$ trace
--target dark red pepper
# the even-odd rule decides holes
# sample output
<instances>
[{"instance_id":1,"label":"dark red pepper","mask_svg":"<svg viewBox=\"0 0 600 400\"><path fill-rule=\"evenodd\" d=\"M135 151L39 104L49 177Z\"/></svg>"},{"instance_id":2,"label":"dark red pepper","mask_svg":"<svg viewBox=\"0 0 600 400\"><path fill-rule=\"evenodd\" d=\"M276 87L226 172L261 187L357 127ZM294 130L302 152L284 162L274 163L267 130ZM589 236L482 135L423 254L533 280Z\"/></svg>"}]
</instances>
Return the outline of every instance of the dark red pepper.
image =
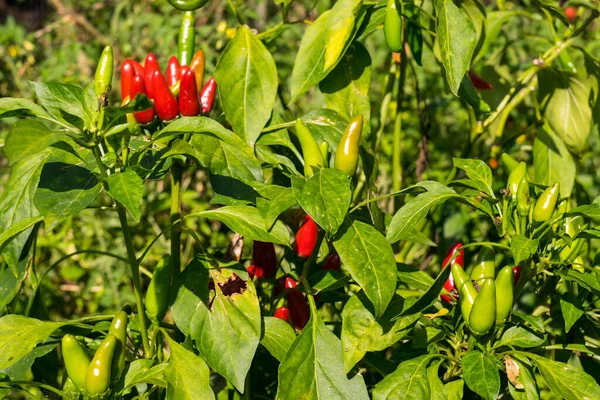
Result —
<instances>
[{"instance_id":1,"label":"dark red pepper","mask_svg":"<svg viewBox=\"0 0 600 400\"><path fill-rule=\"evenodd\" d=\"M214 78L211 78L202 88L200 92L200 96L202 112L204 115L209 114L213 107L216 92L217 84Z\"/></svg>"},{"instance_id":2,"label":"dark red pepper","mask_svg":"<svg viewBox=\"0 0 600 400\"><path fill-rule=\"evenodd\" d=\"M281 293L285 290L285 281L287 278L287 276L281 276L275 280L274 291L274 293L276 296Z\"/></svg>"},{"instance_id":3,"label":"dark red pepper","mask_svg":"<svg viewBox=\"0 0 600 400\"><path fill-rule=\"evenodd\" d=\"M156 71L160 72L160 68L157 60L153 53L148 53L145 61L144 68L144 81L145 79L147 93L149 98L154 99L154 95L153 78Z\"/></svg>"},{"instance_id":4,"label":"dark red pepper","mask_svg":"<svg viewBox=\"0 0 600 400\"><path fill-rule=\"evenodd\" d=\"M133 60L127 58L123 63L121 67L120 75L121 91L121 98L123 101L127 98L131 99L131 90L133 82L133 79L136 75L135 66L134 68Z\"/></svg>"},{"instance_id":5,"label":"dark red pepper","mask_svg":"<svg viewBox=\"0 0 600 400\"><path fill-rule=\"evenodd\" d=\"M484 80L472 71L469 71L468 73L471 81L474 87L479 90L491 90L493 86L489 83Z\"/></svg>"},{"instance_id":6,"label":"dark red pepper","mask_svg":"<svg viewBox=\"0 0 600 400\"><path fill-rule=\"evenodd\" d=\"M513 281L515 288L521 276L521 268L518 264L517 266L512 267L513 275L514 283Z\"/></svg>"},{"instance_id":7,"label":"dark red pepper","mask_svg":"<svg viewBox=\"0 0 600 400\"><path fill-rule=\"evenodd\" d=\"M154 101L157 114L162 121L169 121L175 119L179 113L177 100L171 91L160 71L155 71L152 80L152 85L154 92Z\"/></svg>"},{"instance_id":8,"label":"dark red pepper","mask_svg":"<svg viewBox=\"0 0 600 400\"><path fill-rule=\"evenodd\" d=\"M323 265L322 270L336 270L336 271L340 270L341 265L341 261L339 256L336 251L332 253L332 254L328 256Z\"/></svg>"},{"instance_id":9,"label":"dark red pepper","mask_svg":"<svg viewBox=\"0 0 600 400\"><path fill-rule=\"evenodd\" d=\"M287 294L287 300L293 325L298 331L304 328L310 319L310 310L306 299L302 293L296 288L297 284L292 278L287 278L285 282L285 289L290 291Z\"/></svg>"},{"instance_id":10,"label":"dark red pepper","mask_svg":"<svg viewBox=\"0 0 600 400\"><path fill-rule=\"evenodd\" d=\"M458 242L450 248L444 260L442 266L442 270L450 265L450 261L454 255L457 251L459 252L457 256L452 263L464 268L464 250L460 249L463 246L461 242ZM459 296L457 294L457 290L452 273L447 280L444 285L444 289L449 292L451 296L445 294L441 295L441 299L446 302L450 303Z\"/></svg>"},{"instance_id":11,"label":"dark red pepper","mask_svg":"<svg viewBox=\"0 0 600 400\"><path fill-rule=\"evenodd\" d=\"M194 71L193 71L187 66L182 67L179 100L179 111L182 116L197 116L200 112L200 103L196 83Z\"/></svg>"},{"instance_id":12,"label":"dark red pepper","mask_svg":"<svg viewBox=\"0 0 600 400\"><path fill-rule=\"evenodd\" d=\"M165 73L165 78L168 85L171 86L175 85L179 80L181 76L182 70L181 72L181 67L178 60L176 56L172 56L168 61L167 67Z\"/></svg>"},{"instance_id":13,"label":"dark red pepper","mask_svg":"<svg viewBox=\"0 0 600 400\"><path fill-rule=\"evenodd\" d=\"M276 275L277 267L277 257L273 243L254 241L252 255L252 264L256 269L255 273L258 278L258 274L265 278L270 278Z\"/></svg>"},{"instance_id":14,"label":"dark red pepper","mask_svg":"<svg viewBox=\"0 0 600 400\"><path fill-rule=\"evenodd\" d=\"M131 89L131 98L133 98L139 93L147 95L146 86L145 87L144 77L136 75L133 78ZM150 122L154 119L155 111L152 107L147 110L134 113L134 116L137 122L141 124L145 124Z\"/></svg>"},{"instance_id":15,"label":"dark red pepper","mask_svg":"<svg viewBox=\"0 0 600 400\"><path fill-rule=\"evenodd\" d=\"M298 231L296 235L296 239L294 245L295 253L299 256L304 258L308 258L311 254L316 244L318 235L318 226L310 216L306 215L303 223Z\"/></svg>"},{"instance_id":16,"label":"dark red pepper","mask_svg":"<svg viewBox=\"0 0 600 400\"><path fill-rule=\"evenodd\" d=\"M274 317L282 320L287 322L291 324L291 317L289 309L286 307L280 307L274 312Z\"/></svg>"}]
</instances>

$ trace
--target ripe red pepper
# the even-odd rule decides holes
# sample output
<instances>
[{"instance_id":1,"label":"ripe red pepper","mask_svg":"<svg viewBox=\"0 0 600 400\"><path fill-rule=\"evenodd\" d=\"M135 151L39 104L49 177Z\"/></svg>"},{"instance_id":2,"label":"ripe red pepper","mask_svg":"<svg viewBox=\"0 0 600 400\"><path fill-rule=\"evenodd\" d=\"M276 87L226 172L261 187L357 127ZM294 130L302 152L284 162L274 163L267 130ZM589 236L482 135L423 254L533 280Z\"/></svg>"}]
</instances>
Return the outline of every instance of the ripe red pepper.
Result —
<instances>
[{"instance_id":1,"label":"ripe red pepper","mask_svg":"<svg viewBox=\"0 0 600 400\"><path fill-rule=\"evenodd\" d=\"M246 268L247 271L251 279L252 278L256 277L258 279L263 278L263 273L264 273L262 269L257 269L255 265L252 264L247 267Z\"/></svg>"},{"instance_id":2,"label":"ripe red pepper","mask_svg":"<svg viewBox=\"0 0 600 400\"><path fill-rule=\"evenodd\" d=\"M578 13L578 9L576 7L572 6L569 6L565 8L564 12L566 17L571 24L574 22L577 17Z\"/></svg>"},{"instance_id":3,"label":"ripe red pepper","mask_svg":"<svg viewBox=\"0 0 600 400\"><path fill-rule=\"evenodd\" d=\"M154 99L153 77L156 71L160 72L160 68L157 60L153 53L148 53L145 61L144 68L144 81L145 79L147 93L149 98Z\"/></svg>"},{"instance_id":4,"label":"ripe red pepper","mask_svg":"<svg viewBox=\"0 0 600 400\"><path fill-rule=\"evenodd\" d=\"M469 77L474 87L479 90L491 90L493 86L489 83L484 80L472 71L468 71Z\"/></svg>"},{"instance_id":5,"label":"ripe red pepper","mask_svg":"<svg viewBox=\"0 0 600 400\"><path fill-rule=\"evenodd\" d=\"M124 100L127 98L131 98L131 90L133 82L133 79L136 75L135 66L134 68L133 60L127 58L123 63L121 67L120 75L121 91L121 99Z\"/></svg>"},{"instance_id":6,"label":"ripe red pepper","mask_svg":"<svg viewBox=\"0 0 600 400\"><path fill-rule=\"evenodd\" d=\"M512 268L514 280L514 286L516 287L521 275L521 267L518 265Z\"/></svg>"},{"instance_id":7,"label":"ripe red pepper","mask_svg":"<svg viewBox=\"0 0 600 400\"><path fill-rule=\"evenodd\" d=\"M252 255L252 264L256 269L256 274L258 275L260 270L261 277L270 278L276 275L277 267L277 259L273 243L254 241Z\"/></svg>"},{"instance_id":8,"label":"ripe red pepper","mask_svg":"<svg viewBox=\"0 0 600 400\"><path fill-rule=\"evenodd\" d=\"M174 55L168 60L168 64L165 72L165 76L167 84L171 86L175 85L179 80L181 76L181 67L178 60Z\"/></svg>"},{"instance_id":9,"label":"ripe red pepper","mask_svg":"<svg viewBox=\"0 0 600 400\"><path fill-rule=\"evenodd\" d=\"M183 66L182 69L179 98L179 111L182 116L197 116L200 112L200 104L194 72L187 66Z\"/></svg>"},{"instance_id":10,"label":"ripe red pepper","mask_svg":"<svg viewBox=\"0 0 600 400\"><path fill-rule=\"evenodd\" d=\"M306 299L300 291L296 289L297 283L291 278L286 278L285 283L285 289L290 291L287 294L287 300L293 325L298 331L304 328L310 319L310 310Z\"/></svg>"},{"instance_id":11,"label":"ripe red pepper","mask_svg":"<svg viewBox=\"0 0 600 400\"><path fill-rule=\"evenodd\" d=\"M453 265L457 265L464 269L464 250L460 249L463 246L461 242L458 242L450 248L444 260L442 265L442 269L448 267L452 258L457 251L460 253L458 255L452 262ZM446 295L441 295L441 299L446 302L450 303L459 296L457 294L457 290L452 273L444 284L444 289L449 292L452 296Z\"/></svg>"},{"instance_id":12,"label":"ripe red pepper","mask_svg":"<svg viewBox=\"0 0 600 400\"><path fill-rule=\"evenodd\" d=\"M179 113L177 100L171 91L160 71L155 71L152 80L152 85L154 92L154 101L157 114L162 121L169 121L175 119Z\"/></svg>"},{"instance_id":13,"label":"ripe red pepper","mask_svg":"<svg viewBox=\"0 0 600 400\"><path fill-rule=\"evenodd\" d=\"M145 87L144 77L136 75L133 78L131 89L131 94L132 98L136 96L139 93L147 95L146 86ZM154 119L155 113L155 109L151 107L147 110L134 113L134 116L137 122L141 124L145 124L150 122Z\"/></svg>"},{"instance_id":14,"label":"ripe red pepper","mask_svg":"<svg viewBox=\"0 0 600 400\"><path fill-rule=\"evenodd\" d=\"M286 307L280 307L274 312L274 317L282 320L287 322L291 324L291 317L289 309Z\"/></svg>"},{"instance_id":15,"label":"ripe red pepper","mask_svg":"<svg viewBox=\"0 0 600 400\"><path fill-rule=\"evenodd\" d=\"M316 244L318 235L318 226L310 216L306 215L303 223L298 231L296 235L296 239L294 245L294 250L297 255L304 258L308 258L311 254Z\"/></svg>"},{"instance_id":16,"label":"ripe red pepper","mask_svg":"<svg viewBox=\"0 0 600 400\"><path fill-rule=\"evenodd\" d=\"M339 256L337 252L333 252L332 254L328 256L324 263L322 267L322 270L334 270L339 271L341 266L341 261Z\"/></svg>"},{"instance_id":17,"label":"ripe red pepper","mask_svg":"<svg viewBox=\"0 0 600 400\"><path fill-rule=\"evenodd\" d=\"M202 88L200 92L200 96L202 112L204 115L209 114L213 107L216 92L217 84L214 78L211 78Z\"/></svg>"},{"instance_id":18,"label":"ripe red pepper","mask_svg":"<svg viewBox=\"0 0 600 400\"><path fill-rule=\"evenodd\" d=\"M189 66L193 70L195 74L197 87L201 88L203 84L203 80L205 64L205 59L203 51L200 49L195 53Z\"/></svg>"},{"instance_id":19,"label":"ripe red pepper","mask_svg":"<svg viewBox=\"0 0 600 400\"><path fill-rule=\"evenodd\" d=\"M145 74L145 70L143 66L138 62L130 59L133 65L135 70L135 74L140 76L144 76Z\"/></svg>"}]
</instances>

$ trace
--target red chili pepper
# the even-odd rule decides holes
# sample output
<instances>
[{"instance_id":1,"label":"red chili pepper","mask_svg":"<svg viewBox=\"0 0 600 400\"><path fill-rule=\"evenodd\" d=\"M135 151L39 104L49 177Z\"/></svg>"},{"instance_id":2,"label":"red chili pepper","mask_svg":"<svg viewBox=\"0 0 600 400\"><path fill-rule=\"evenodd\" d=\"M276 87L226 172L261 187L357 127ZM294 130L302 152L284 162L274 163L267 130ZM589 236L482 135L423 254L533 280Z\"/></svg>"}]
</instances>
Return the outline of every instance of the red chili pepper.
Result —
<instances>
[{"instance_id":1,"label":"red chili pepper","mask_svg":"<svg viewBox=\"0 0 600 400\"><path fill-rule=\"evenodd\" d=\"M135 75L133 78L131 89L131 94L132 98L136 96L139 93L147 95L146 86L145 87L144 77ZM141 124L145 124L150 122L154 119L155 113L155 109L151 107L147 110L134 113L134 116L137 122Z\"/></svg>"},{"instance_id":2,"label":"red chili pepper","mask_svg":"<svg viewBox=\"0 0 600 400\"><path fill-rule=\"evenodd\" d=\"M213 107L216 92L217 84L214 78L211 78L202 88L200 92L200 96L202 112L204 114L209 114Z\"/></svg>"},{"instance_id":3,"label":"red chili pepper","mask_svg":"<svg viewBox=\"0 0 600 400\"><path fill-rule=\"evenodd\" d=\"M171 91L160 71L155 71L152 80L152 85L154 92L154 101L157 114L162 121L169 121L175 119L179 113L178 108L177 100Z\"/></svg>"},{"instance_id":4,"label":"red chili pepper","mask_svg":"<svg viewBox=\"0 0 600 400\"><path fill-rule=\"evenodd\" d=\"M131 60L135 70L135 74L140 76L144 76L145 75L145 71L143 66L138 62L134 60Z\"/></svg>"},{"instance_id":5,"label":"red chili pepper","mask_svg":"<svg viewBox=\"0 0 600 400\"><path fill-rule=\"evenodd\" d=\"M310 216L306 215L303 223L298 231L296 235L296 239L294 245L294 249L297 255L304 258L308 258L311 254L316 244L318 235L318 226Z\"/></svg>"},{"instance_id":6,"label":"red chili pepper","mask_svg":"<svg viewBox=\"0 0 600 400\"><path fill-rule=\"evenodd\" d=\"M285 289L290 290L287 294L287 299L292 321L294 326L298 330L304 329L310 318L310 310L306 299L302 293L299 290L295 289L297 285L295 281L291 278L287 278L285 282Z\"/></svg>"},{"instance_id":7,"label":"red chili pepper","mask_svg":"<svg viewBox=\"0 0 600 400\"><path fill-rule=\"evenodd\" d=\"M256 269L256 275L260 272L262 277L269 278L275 276L277 269L277 259L273 243L254 241L252 255L252 264Z\"/></svg>"},{"instance_id":8,"label":"red chili pepper","mask_svg":"<svg viewBox=\"0 0 600 400\"><path fill-rule=\"evenodd\" d=\"M291 317L289 309L286 307L280 307L274 312L274 317L282 320L287 322L291 324Z\"/></svg>"},{"instance_id":9,"label":"red chili pepper","mask_svg":"<svg viewBox=\"0 0 600 400\"><path fill-rule=\"evenodd\" d=\"M197 116L200 112L200 104L194 72L186 65L182 69L180 87L179 100L179 110L181 115L186 116Z\"/></svg>"},{"instance_id":10,"label":"red chili pepper","mask_svg":"<svg viewBox=\"0 0 600 400\"><path fill-rule=\"evenodd\" d=\"M153 77L156 71L160 72L160 68L157 60L153 53L148 53L145 61L144 68L144 79L146 83L146 88L149 98L154 99L154 88Z\"/></svg>"},{"instance_id":11,"label":"red chili pepper","mask_svg":"<svg viewBox=\"0 0 600 400\"><path fill-rule=\"evenodd\" d=\"M574 22L577 17L578 13L578 9L577 8L572 6L569 6L565 8L564 12L566 17L571 24Z\"/></svg>"},{"instance_id":12,"label":"red chili pepper","mask_svg":"<svg viewBox=\"0 0 600 400\"><path fill-rule=\"evenodd\" d=\"M178 60L174 55L168 60L168 64L165 72L165 76L167 84L171 86L175 85L179 80L181 76L181 67Z\"/></svg>"},{"instance_id":13,"label":"red chili pepper","mask_svg":"<svg viewBox=\"0 0 600 400\"><path fill-rule=\"evenodd\" d=\"M514 282L513 283L515 287L516 287L521 275L521 268L519 265L512 267L513 275L514 279L513 277Z\"/></svg>"},{"instance_id":14,"label":"red chili pepper","mask_svg":"<svg viewBox=\"0 0 600 400\"><path fill-rule=\"evenodd\" d=\"M442 270L450 265L450 261L454 255L457 251L459 252L458 256L454 259L452 263L464 268L464 250L460 249L463 246L461 242L458 242L450 248L444 260L442 266ZM451 273L444 285L444 289L449 292L452 296L446 295L441 295L441 299L446 302L450 303L459 296L457 294L457 289L455 285L454 279Z\"/></svg>"},{"instance_id":15,"label":"red chili pepper","mask_svg":"<svg viewBox=\"0 0 600 400\"><path fill-rule=\"evenodd\" d=\"M252 278L256 277L258 279L262 278L263 276L263 270L261 269L257 269L255 265L251 264L252 265L249 265L246 269L251 279Z\"/></svg>"},{"instance_id":16,"label":"red chili pepper","mask_svg":"<svg viewBox=\"0 0 600 400\"><path fill-rule=\"evenodd\" d=\"M322 270L340 270L341 262L340 258L336 251L332 253L332 254L328 256L323 265Z\"/></svg>"},{"instance_id":17,"label":"red chili pepper","mask_svg":"<svg viewBox=\"0 0 600 400\"><path fill-rule=\"evenodd\" d=\"M121 89L121 99L124 100L127 98L131 98L131 90L133 82L133 79L136 75L135 66L134 68L133 60L127 58L123 63L121 67L120 75Z\"/></svg>"},{"instance_id":18,"label":"red chili pepper","mask_svg":"<svg viewBox=\"0 0 600 400\"><path fill-rule=\"evenodd\" d=\"M469 76L472 83L475 88L479 90L491 90L493 86L489 83L484 80L472 71L468 71Z\"/></svg>"}]
</instances>

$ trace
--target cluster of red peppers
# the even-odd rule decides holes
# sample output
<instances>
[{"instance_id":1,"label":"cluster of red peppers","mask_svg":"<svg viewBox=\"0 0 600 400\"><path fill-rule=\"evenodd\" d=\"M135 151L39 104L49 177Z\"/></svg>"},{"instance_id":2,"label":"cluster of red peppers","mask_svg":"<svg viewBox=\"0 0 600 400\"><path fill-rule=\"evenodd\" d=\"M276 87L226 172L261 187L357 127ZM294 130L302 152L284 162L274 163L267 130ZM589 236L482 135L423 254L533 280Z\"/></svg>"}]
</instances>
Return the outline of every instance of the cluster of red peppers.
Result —
<instances>
[{"instance_id":1,"label":"cluster of red peppers","mask_svg":"<svg viewBox=\"0 0 600 400\"><path fill-rule=\"evenodd\" d=\"M143 66L134 60L130 59L125 60L121 67L121 92L122 104L126 104L138 94L143 94L153 101L153 107L133 114L139 124L147 124L154 120L155 113L161 121L171 121L179 115L184 116L196 116L202 114L207 115L212 109L216 92L216 81L212 77L207 83L203 85L205 61L203 50L199 50L193 55L195 38L194 29L194 17L192 11L184 13L179 36L178 51L178 57L172 56L169 60L164 74L162 73L157 59L154 54L148 53Z\"/></svg>"}]
</instances>

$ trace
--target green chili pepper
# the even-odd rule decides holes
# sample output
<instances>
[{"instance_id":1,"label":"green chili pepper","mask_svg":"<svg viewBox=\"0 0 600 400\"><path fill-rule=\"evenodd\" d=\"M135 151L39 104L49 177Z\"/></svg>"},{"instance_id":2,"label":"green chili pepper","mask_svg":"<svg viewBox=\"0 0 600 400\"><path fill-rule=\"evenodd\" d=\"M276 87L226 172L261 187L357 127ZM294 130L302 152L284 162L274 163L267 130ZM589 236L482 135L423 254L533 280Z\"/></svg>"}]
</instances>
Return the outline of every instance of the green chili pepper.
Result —
<instances>
[{"instance_id":1,"label":"green chili pepper","mask_svg":"<svg viewBox=\"0 0 600 400\"><path fill-rule=\"evenodd\" d=\"M168 0L169 4L170 4L175 8L182 11L192 11L200 8L204 6L209 0Z\"/></svg>"},{"instance_id":2,"label":"green chili pepper","mask_svg":"<svg viewBox=\"0 0 600 400\"><path fill-rule=\"evenodd\" d=\"M502 159L503 166L507 174L509 174L515 169L516 169L519 164L513 157L506 153L501 154L501 161Z\"/></svg>"},{"instance_id":3,"label":"green chili pepper","mask_svg":"<svg viewBox=\"0 0 600 400\"><path fill-rule=\"evenodd\" d=\"M535 204L533 211L533 220L537 222L544 222L550 220L554 212L559 196L560 191L560 187L559 183L555 183L554 185L550 186L545 190L542 193L538 198Z\"/></svg>"},{"instance_id":4,"label":"green chili pepper","mask_svg":"<svg viewBox=\"0 0 600 400\"><path fill-rule=\"evenodd\" d=\"M519 216L523 217L527 217L529 215L530 205L530 195L529 186L527 178L523 178L519 184L517 192L517 209Z\"/></svg>"},{"instance_id":5,"label":"green chili pepper","mask_svg":"<svg viewBox=\"0 0 600 400\"><path fill-rule=\"evenodd\" d=\"M493 279L485 279L482 284L478 295L474 302L469 318L469 327L475 334L482 335L488 332L494 324L496 320L496 287Z\"/></svg>"},{"instance_id":6,"label":"green chili pepper","mask_svg":"<svg viewBox=\"0 0 600 400\"><path fill-rule=\"evenodd\" d=\"M560 253L560 259L565 262L570 262L577 258L585 242L583 238L577 238L571 242L571 244L562 249ZM564 224L564 231L569 237L573 238L582 231L583 227L583 219L579 215L574 217L566 217Z\"/></svg>"},{"instance_id":7,"label":"green chili pepper","mask_svg":"<svg viewBox=\"0 0 600 400\"><path fill-rule=\"evenodd\" d=\"M496 299L496 322L500 323L506 320L510 314L513 306L514 296L513 290L514 284L514 278L513 267L509 266L506 266L500 270L495 281Z\"/></svg>"},{"instance_id":8,"label":"green chili pepper","mask_svg":"<svg viewBox=\"0 0 600 400\"><path fill-rule=\"evenodd\" d=\"M470 279L462 267L457 263L452 263L451 270L454 283L459 293L459 301L463 318L467 324L468 323L472 307L478 295L478 294Z\"/></svg>"},{"instance_id":9,"label":"green chili pepper","mask_svg":"<svg viewBox=\"0 0 600 400\"><path fill-rule=\"evenodd\" d=\"M193 11L186 11L183 15L179 33L178 48L178 59L181 66L190 65L194 53L195 41L195 19Z\"/></svg>"},{"instance_id":10,"label":"green chili pepper","mask_svg":"<svg viewBox=\"0 0 600 400\"><path fill-rule=\"evenodd\" d=\"M306 126L301 119L297 119L295 125L296 133L300 143L303 152L304 162L304 172L305 176L313 176L312 166L324 166L324 160L319 146L312 135L310 131Z\"/></svg>"},{"instance_id":11,"label":"green chili pepper","mask_svg":"<svg viewBox=\"0 0 600 400\"><path fill-rule=\"evenodd\" d=\"M527 174L527 166L525 162L520 162L518 165L510 174L507 181L507 188L509 189L511 198L514 203L517 199L518 188L523 178L525 178Z\"/></svg>"},{"instance_id":12,"label":"green chili pepper","mask_svg":"<svg viewBox=\"0 0 600 400\"><path fill-rule=\"evenodd\" d=\"M344 172L349 176L353 176L355 173L358 165L360 141L362 133L363 123L363 117L359 114L353 118L347 126L340 142L337 147L334 164L335 168Z\"/></svg>"},{"instance_id":13,"label":"green chili pepper","mask_svg":"<svg viewBox=\"0 0 600 400\"><path fill-rule=\"evenodd\" d=\"M117 342L112 361L111 370L113 380L117 380L120 375L124 371L126 355L127 327L128 319L126 311L119 311L112 321L109 329L108 334L116 336Z\"/></svg>"},{"instance_id":14,"label":"green chili pepper","mask_svg":"<svg viewBox=\"0 0 600 400\"><path fill-rule=\"evenodd\" d=\"M481 285L485 279L493 279L495 275L495 256L494 252L492 248L487 246L483 246L479 253L475 262L475 266L472 271L470 276L477 284Z\"/></svg>"},{"instance_id":15,"label":"green chili pepper","mask_svg":"<svg viewBox=\"0 0 600 400\"><path fill-rule=\"evenodd\" d=\"M329 164L329 146L327 142L325 141L323 141L319 146L323 157L325 166L328 166Z\"/></svg>"},{"instance_id":16,"label":"green chili pepper","mask_svg":"<svg viewBox=\"0 0 600 400\"><path fill-rule=\"evenodd\" d=\"M86 350L73 335L68 334L63 337L61 342L62 346L62 353L65 366L68 376L76 387L80 390L85 389L85 385L87 370L90 364L90 358Z\"/></svg>"},{"instance_id":17,"label":"green chili pepper","mask_svg":"<svg viewBox=\"0 0 600 400\"><path fill-rule=\"evenodd\" d=\"M94 89L97 96L99 97L109 92L111 87L113 71L113 61L114 63L112 45L107 45L104 49L99 60L95 74L94 85Z\"/></svg>"},{"instance_id":18,"label":"green chili pepper","mask_svg":"<svg viewBox=\"0 0 600 400\"><path fill-rule=\"evenodd\" d=\"M458 93L460 98L464 100L477 111L484 113L488 113L491 112L491 108L485 101L481 99L474 87L470 79L465 75L462 80L459 89Z\"/></svg>"},{"instance_id":19,"label":"green chili pepper","mask_svg":"<svg viewBox=\"0 0 600 400\"><path fill-rule=\"evenodd\" d=\"M150 283L147 289L145 301L146 303L146 313L150 320L157 322L161 321L164 317L169 305L170 271L170 255L169 254L162 256L155 269Z\"/></svg>"},{"instance_id":20,"label":"green chili pepper","mask_svg":"<svg viewBox=\"0 0 600 400\"><path fill-rule=\"evenodd\" d=\"M111 374L111 365L113 356L117 345L118 339L113 335L107 335L103 342L98 348L91 363L88 368L86 378L86 389L89 395L93 396L105 393L110 388Z\"/></svg>"},{"instance_id":21,"label":"green chili pepper","mask_svg":"<svg viewBox=\"0 0 600 400\"><path fill-rule=\"evenodd\" d=\"M403 29L403 22L399 11L401 7L397 1L398 0L388 0L386 10L384 24L384 34L387 45L394 52L401 52L403 43L402 35Z\"/></svg>"}]
</instances>

